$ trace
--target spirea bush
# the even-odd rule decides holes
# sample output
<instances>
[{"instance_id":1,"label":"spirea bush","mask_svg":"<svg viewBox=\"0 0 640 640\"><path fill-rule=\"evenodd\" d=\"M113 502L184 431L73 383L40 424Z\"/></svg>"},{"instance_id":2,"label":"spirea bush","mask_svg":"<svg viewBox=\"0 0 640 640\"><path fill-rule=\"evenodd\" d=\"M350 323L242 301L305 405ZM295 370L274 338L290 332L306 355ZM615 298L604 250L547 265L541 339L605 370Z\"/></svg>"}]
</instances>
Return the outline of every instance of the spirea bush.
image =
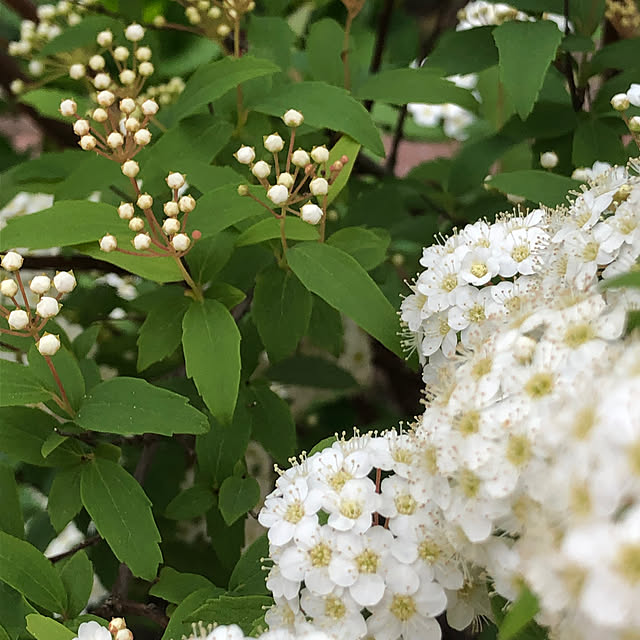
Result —
<instances>
[{"instance_id":1,"label":"spirea bush","mask_svg":"<svg viewBox=\"0 0 640 640\"><path fill-rule=\"evenodd\" d=\"M512 3L369 0L162 0L158 2L66 1L52 5L13 0L1 11L7 52L2 67L0 237L0 640L423 640L456 639L637 640L640 636L640 276L640 69L640 8L634 0L518 0ZM36 147L24 148L26 131L35 131Z\"/></svg>"}]
</instances>

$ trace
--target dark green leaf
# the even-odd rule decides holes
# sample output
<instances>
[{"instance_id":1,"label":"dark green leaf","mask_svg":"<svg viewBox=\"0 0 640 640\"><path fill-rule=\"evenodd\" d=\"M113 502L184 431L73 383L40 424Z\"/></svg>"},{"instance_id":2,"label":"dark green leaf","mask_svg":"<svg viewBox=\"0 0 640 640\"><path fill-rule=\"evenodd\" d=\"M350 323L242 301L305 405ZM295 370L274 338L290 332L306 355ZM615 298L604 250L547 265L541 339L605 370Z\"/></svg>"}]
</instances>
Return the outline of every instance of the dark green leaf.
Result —
<instances>
[{"instance_id":1,"label":"dark green leaf","mask_svg":"<svg viewBox=\"0 0 640 640\"><path fill-rule=\"evenodd\" d=\"M96 343L99 334L101 329L101 323L95 323L88 327L73 340L72 345L73 350L77 358L81 359L86 358L92 348Z\"/></svg>"},{"instance_id":2,"label":"dark green leaf","mask_svg":"<svg viewBox=\"0 0 640 640\"><path fill-rule=\"evenodd\" d=\"M59 435L57 432L51 432L43 444L41 448L41 453L44 458L48 457L54 450L67 441L67 437Z\"/></svg>"},{"instance_id":3,"label":"dark green leaf","mask_svg":"<svg viewBox=\"0 0 640 640\"><path fill-rule=\"evenodd\" d=\"M349 372L330 361L318 356L297 355L272 365L267 369L266 376L270 379L285 384L314 387L328 389L344 390L357 386L357 382Z\"/></svg>"},{"instance_id":4,"label":"dark green leaf","mask_svg":"<svg viewBox=\"0 0 640 640\"><path fill-rule=\"evenodd\" d=\"M225 282L212 282L205 293L205 297L208 299L216 300L222 303L227 309L231 310L239 304L246 298L246 294L239 289Z\"/></svg>"},{"instance_id":5,"label":"dark green leaf","mask_svg":"<svg viewBox=\"0 0 640 640\"><path fill-rule=\"evenodd\" d=\"M224 595L214 600L209 600L193 613L191 619L195 621L200 620L211 620L221 625L238 624L245 633L250 633L254 623L264 615L264 609L272 604L272 598L263 596L228 596Z\"/></svg>"},{"instance_id":6,"label":"dark green leaf","mask_svg":"<svg viewBox=\"0 0 640 640\"><path fill-rule=\"evenodd\" d=\"M271 216L256 223L241 233L236 242L236 246L246 246L281 237L280 221ZM285 235L288 240L317 240L319 236L317 228L309 224L294 216L287 216L285 219Z\"/></svg>"},{"instance_id":7,"label":"dark green leaf","mask_svg":"<svg viewBox=\"0 0 640 640\"><path fill-rule=\"evenodd\" d=\"M3 407L27 404L33 404L51 399L52 394L28 368L17 363L6 360L0 360L0 380L2 380L0 387L0 406Z\"/></svg>"},{"instance_id":8,"label":"dark green leaf","mask_svg":"<svg viewBox=\"0 0 640 640\"><path fill-rule=\"evenodd\" d=\"M67 617L74 617L80 614L87 604L93 587L93 567L85 552L81 550L71 556L62 560L55 565L67 593L67 607L65 612Z\"/></svg>"},{"instance_id":9,"label":"dark green leaf","mask_svg":"<svg viewBox=\"0 0 640 640\"><path fill-rule=\"evenodd\" d=\"M620 136L615 129L603 119L587 118L580 121L574 133L573 142L572 161L575 167L591 166L596 161L608 162L612 164L625 164L628 156Z\"/></svg>"},{"instance_id":10,"label":"dark green leaf","mask_svg":"<svg viewBox=\"0 0 640 640\"><path fill-rule=\"evenodd\" d=\"M514 603L509 609L504 619L500 625L498 639L501 640L510 640L517 637L518 633L530 622L539 610L539 605L538 600L535 595L525 588Z\"/></svg>"},{"instance_id":11,"label":"dark green leaf","mask_svg":"<svg viewBox=\"0 0 640 640\"><path fill-rule=\"evenodd\" d=\"M232 572L229 582L229 590L242 595L266 595L269 593L265 583L265 572L263 569L263 559L269 556L269 546L266 534L263 534L249 546L243 554Z\"/></svg>"},{"instance_id":12,"label":"dark green leaf","mask_svg":"<svg viewBox=\"0 0 640 640\"><path fill-rule=\"evenodd\" d=\"M22 94L19 99L23 103L32 107L43 116L49 118L61 121L69 125L69 119L61 114L59 109L61 101L68 98L73 97L77 104L79 113L83 113L87 111L90 104L86 98L75 95L70 95L70 92L46 87L35 89Z\"/></svg>"},{"instance_id":13,"label":"dark green leaf","mask_svg":"<svg viewBox=\"0 0 640 640\"><path fill-rule=\"evenodd\" d=\"M498 52L492 36L493 26L485 26L466 30L458 31L449 30L445 31L438 41L434 50L429 55L424 65L425 68L441 69L447 75L475 73L498 64Z\"/></svg>"},{"instance_id":14,"label":"dark green leaf","mask_svg":"<svg viewBox=\"0 0 640 640\"><path fill-rule=\"evenodd\" d=\"M3 506L0 510L0 530L16 538L24 538L24 525L22 513L18 495L18 490L13 469L5 463L0 461L0 504Z\"/></svg>"},{"instance_id":15,"label":"dark green leaf","mask_svg":"<svg viewBox=\"0 0 640 640\"><path fill-rule=\"evenodd\" d=\"M74 632L50 617L43 616L39 614L31 614L26 617L27 623L27 629L32 636L39 640L72 640L76 635Z\"/></svg>"},{"instance_id":16,"label":"dark green leaf","mask_svg":"<svg viewBox=\"0 0 640 640\"><path fill-rule=\"evenodd\" d=\"M219 502L218 506L227 525L231 525L251 509L256 506L260 498L260 488L256 480L251 477L243 478L236 476L229 476L223 482L220 488L219 495Z\"/></svg>"},{"instance_id":17,"label":"dark green leaf","mask_svg":"<svg viewBox=\"0 0 640 640\"><path fill-rule=\"evenodd\" d=\"M603 18L606 6L606 0L573 0L570 6L570 18L575 27L577 33L586 36L591 36L600 25Z\"/></svg>"},{"instance_id":18,"label":"dark green leaf","mask_svg":"<svg viewBox=\"0 0 640 640\"><path fill-rule=\"evenodd\" d=\"M313 306L308 331L308 336L313 343L317 346L325 349L334 356L339 356L343 348L343 327L341 315L336 309L317 296L313 296Z\"/></svg>"},{"instance_id":19,"label":"dark green leaf","mask_svg":"<svg viewBox=\"0 0 640 640\"><path fill-rule=\"evenodd\" d=\"M202 284L212 280L228 261L233 252L234 245L236 241L236 233L229 231L223 231L211 237L203 238L195 244L187 255L187 262L190 268L191 275L198 283Z\"/></svg>"},{"instance_id":20,"label":"dark green leaf","mask_svg":"<svg viewBox=\"0 0 640 640\"><path fill-rule=\"evenodd\" d=\"M165 511L165 517L172 520L187 520L195 518L204 514L215 504L215 498L210 488L202 485L194 485L181 492L171 500Z\"/></svg>"},{"instance_id":21,"label":"dark green leaf","mask_svg":"<svg viewBox=\"0 0 640 640\"><path fill-rule=\"evenodd\" d=\"M202 575L196 574L179 572L170 567L164 567L161 571L157 582L153 585L149 591L150 595L161 598L171 603L178 604L194 592L205 588L214 589L214 585Z\"/></svg>"},{"instance_id":22,"label":"dark green leaf","mask_svg":"<svg viewBox=\"0 0 640 640\"><path fill-rule=\"evenodd\" d=\"M551 207L565 202L570 190L579 189L579 182L566 177L539 170L522 170L513 172L498 174L491 179L490 185L505 193L524 197L535 203L541 203Z\"/></svg>"},{"instance_id":23,"label":"dark green leaf","mask_svg":"<svg viewBox=\"0 0 640 640\"><path fill-rule=\"evenodd\" d=\"M638 60L640 56L640 38L633 38L620 40L604 46L594 54L589 63L589 68L591 75L602 72L607 69L616 69L620 70L629 69L629 60Z\"/></svg>"},{"instance_id":24,"label":"dark green leaf","mask_svg":"<svg viewBox=\"0 0 640 640\"><path fill-rule=\"evenodd\" d=\"M370 271L384 261L391 239L388 232L383 229L368 229L361 227L347 227L337 231L328 238L327 243L344 251L356 259L365 270Z\"/></svg>"},{"instance_id":25,"label":"dark green leaf","mask_svg":"<svg viewBox=\"0 0 640 640\"><path fill-rule=\"evenodd\" d=\"M50 521L57 533L61 532L72 519L79 513L82 508L82 502L80 490L80 484L82 469L80 465L58 470L53 480L49 493L47 505Z\"/></svg>"},{"instance_id":26,"label":"dark green leaf","mask_svg":"<svg viewBox=\"0 0 640 640\"><path fill-rule=\"evenodd\" d=\"M162 636L162 640L175 640L192 633L191 622L188 622L195 611L208 600L219 595L219 589L214 586L205 586L195 591L182 600L172 613L169 623Z\"/></svg>"},{"instance_id":27,"label":"dark green leaf","mask_svg":"<svg viewBox=\"0 0 640 640\"><path fill-rule=\"evenodd\" d=\"M39 53L42 56L49 56L60 53L95 45L97 33L103 30L109 29L115 34L120 33L123 29L123 24L119 21L108 16L90 16L83 17L81 22L73 26L67 26L60 34L52 40L46 43Z\"/></svg>"},{"instance_id":28,"label":"dark green leaf","mask_svg":"<svg viewBox=\"0 0 640 640\"><path fill-rule=\"evenodd\" d=\"M251 17L247 36L251 46L251 52L254 57L272 60L284 71L288 69L291 59L291 52L296 36L286 20L282 17L259 16L254 13Z\"/></svg>"},{"instance_id":29,"label":"dark green leaf","mask_svg":"<svg viewBox=\"0 0 640 640\"><path fill-rule=\"evenodd\" d=\"M314 80L322 81L337 86L344 86L344 68L341 56L341 50L344 39L344 31L341 25L334 20L326 18L313 22L310 26L306 41L306 51L311 75Z\"/></svg>"}]
</instances>

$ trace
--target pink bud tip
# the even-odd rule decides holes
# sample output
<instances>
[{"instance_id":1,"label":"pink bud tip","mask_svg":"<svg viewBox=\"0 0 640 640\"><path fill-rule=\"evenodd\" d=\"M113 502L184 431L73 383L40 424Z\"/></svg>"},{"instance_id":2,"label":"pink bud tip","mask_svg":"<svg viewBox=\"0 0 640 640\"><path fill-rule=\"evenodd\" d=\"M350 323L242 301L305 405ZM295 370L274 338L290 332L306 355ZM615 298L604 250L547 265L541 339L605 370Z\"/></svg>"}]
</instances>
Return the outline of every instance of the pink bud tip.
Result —
<instances>
[{"instance_id":1,"label":"pink bud tip","mask_svg":"<svg viewBox=\"0 0 640 640\"><path fill-rule=\"evenodd\" d=\"M348 163L349 159L348 156L344 155L340 158L340 161L343 165Z\"/></svg>"},{"instance_id":2,"label":"pink bud tip","mask_svg":"<svg viewBox=\"0 0 640 640\"><path fill-rule=\"evenodd\" d=\"M192 236L193 240L199 240L202 236L202 235L201 231L197 230L195 230L192 232Z\"/></svg>"}]
</instances>

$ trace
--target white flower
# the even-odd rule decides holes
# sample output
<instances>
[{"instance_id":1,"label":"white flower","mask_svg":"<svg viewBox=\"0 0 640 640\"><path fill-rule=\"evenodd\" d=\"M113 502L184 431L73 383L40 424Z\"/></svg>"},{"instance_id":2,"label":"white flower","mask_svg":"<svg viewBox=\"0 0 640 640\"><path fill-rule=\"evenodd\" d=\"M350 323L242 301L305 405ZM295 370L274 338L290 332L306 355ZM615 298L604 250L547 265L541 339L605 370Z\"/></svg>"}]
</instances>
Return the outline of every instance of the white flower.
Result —
<instances>
[{"instance_id":1,"label":"white flower","mask_svg":"<svg viewBox=\"0 0 640 640\"><path fill-rule=\"evenodd\" d=\"M328 162L329 158L329 152L326 147L323 145L318 147L313 147L310 155L313 161L318 164L322 164Z\"/></svg>"},{"instance_id":2,"label":"white flower","mask_svg":"<svg viewBox=\"0 0 640 640\"><path fill-rule=\"evenodd\" d=\"M113 35L110 30L106 30L98 33L96 40L98 44L102 47L108 47L112 45L113 39Z\"/></svg>"},{"instance_id":3,"label":"white flower","mask_svg":"<svg viewBox=\"0 0 640 640\"><path fill-rule=\"evenodd\" d=\"M44 318L48 318L56 316L59 312L60 306L58 302L55 298L47 296L43 296L40 300L36 306L36 310L37 314Z\"/></svg>"},{"instance_id":4,"label":"white flower","mask_svg":"<svg viewBox=\"0 0 640 640\"><path fill-rule=\"evenodd\" d=\"M141 106L142 113L146 116L152 116L156 114L159 108L157 103L153 100L149 99L145 100Z\"/></svg>"},{"instance_id":5,"label":"white flower","mask_svg":"<svg viewBox=\"0 0 640 640\"><path fill-rule=\"evenodd\" d=\"M29 284L29 288L36 294L44 294L50 289L51 285L51 281L49 277L45 275L40 275L33 278Z\"/></svg>"},{"instance_id":6,"label":"white flower","mask_svg":"<svg viewBox=\"0 0 640 640\"><path fill-rule=\"evenodd\" d=\"M346 482L339 492L328 494L324 496L323 508L329 513L328 524L338 531L353 531L357 533L364 533L371 525L371 514L377 510L380 498L376 492L374 483L366 477L358 479L351 479Z\"/></svg>"},{"instance_id":7,"label":"white flower","mask_svg":"<svg viewBox=\"0 0 640 640\"><path fill-rule=\"evenodd\" d=\"M24 329L28 326L29 322L28 314L24 310L20 309L15 309L9 313L7 320L9 325L11 329L20 331Z\"/></svg>"},{"instance_id":8,"label":"white flower","mask_svg":"<svg viewBox=\"0 0 640 640\"><path fill-rule=\"evenodd\" d=\"M64 116L69 117L75 115L77 111L77 106L74 100L70 99L66 99L61 102L60 107L60 113Z\"/></svg>"},{"instance_id":9,"label":"white flower","mask_svg":"<svg viewBox=\"0 0 640 640\"><path fill-rule=\"evenodd\" d=\"M10 298L15 296L18 290L18 286L16 282L12 279L4 279L0 284L0 293L5 296Z\"/></svg>"},{"instance_id":10,"label":"white flower","mask_svg":"<svg viewBox=\"0 0 640 640\"><path fill-rule=\"evenodd\" d=\"M278 205L282 205L287 202L289 196L289 192L286 186L278 184L271 187L267 192L267 196L274 204Z\"/></svg>"},{"instance_id":11,"label":"white flower","mask_svg":"<svg viewBox=\"0 0 640 640\"><path fill-rule=\"evenodd\" d=\"M309 184L310 192L315 196L327 195L329 186L326 178L319 177L312 180Z\"/></svg>"},{"instance_id":12,"label":"white flower","mask_svg":"<svg viewBox=\"0 0 640 640\"><path fill-rule=\"evenodd\" d=\"M252 168L251 171L254 176L260 179L265 179L270 175L271 169L270 165L264 161L260 160L260 161L256 162Z\"/></svg>"},{"instance_id":13,"label":"white flower","mask_svg":"<svg viewBox=\"0 0 640 640\"><path fill-rule=\"evenodd\" d=\"M132 42L137 42L143 39L145 34L145 29L140 25L136 23L131 23L125 30L125 38Z\"/></svg>"},{"instance_id":14,"label":"white flower","mask_svg":"<svg viewBox=\"0 0 640 640\"><path fill-rule=\"evenodd\" d=\"M188 235L181 233L175 236L171 241L171 243L174 249L179 252L184 252L189 248L191 241Z\"/></svg>"},{"instance_id":15,"label":"white flower","mask_svg":"<svg viewBox=\"0 0 640 640\"><path fill-rule=\"evenodd\" d=\"M166 183L170 189L178 189L184 186L185 182L185 177L182 173L173 172L168 175L166 179Z\"/></svg>"},{"instance_id":16,"label":"white flower","mask_svg":"<svg viewBox=\"0 0 640 640\"><path fill-rule=\"evenodd\" d=\"M462 260L459 273L460 277L467 283L477 286L481 286L487 283L498 274L500 267L498 259L490 249L480 246L469 251Z\"/></svg>"},{"instance_id":17,"label":"white flower","mask_svg":"<svg viewBox=\"0 0 640 640\"><path fill-rule=\"evenodd\" d=\"M318 224L321 220L323 216L323 210L319 206L312 203L307 203L301 207L301 219L305 222L314 225Z\"/></svg>"},{"instance_id":18,"label":"white flower","mask_svg":"<svg viewBox=\"0 0 640 640\"><path fill-rule=\"evenodd\" d=\"M302 149L298 149L293 152L291 160L293 165L297 167L303 168L308 165L312 161L308 153Z\"/></svg>"},{"instance_id":19,"label":"white flower","mask_svg":"<svg viewBox=\"0 0 640 640\"><path fill-rule=\"evenodd\" d=\"M250 165L254 161L255 157L255 151L253 147L245 146L241 146L238 150L234 155L238 161L242 164Z\"/></svg>"},{"instance_id":20,"label":"white flower","mask_svg":"<svg viewBox=\"0 0 640 640\"><path fill-rule=\"evenodd\" d=\"M348 594L342 589L336 589L331 594L315 595L308 589L303 589L301 593L301 605L305 613L313 619L313 625L325 630L330 634L345 639L357 639L365 636L367 631L366 622L360 612L360 608Z\"/></svg>"},{"instance_id":21,"label":"white flower","mask_svg":"<svg viewBox=\"0 0 640 640\"><path fill-rule=\"evenodd\" d=\"M102 626L98 623L94 621L86 622L80 624L78 630L78 636L73 640L112 640L112 637L108 629Z\"/></svg>"},{"instance_id":22,"label":"white flower","mask_svg":"<svg viewBox=\"0 0 640 640\"><path fill-rule=\"evenodd\" d=\"M287 127L298 128L304 121L304 117L300 112L293 109L289 109L283 116L283 120Z\"/></svg>"},{"instance_id":23,"label":"white flower","mask_svg":"<svg viewBox=\"0 0 640 640\"><path fill-rule=\"evenodd\" d=\"M270 135L265 137L264 141L264 145L267 151L274 153L280 152L284 147L284 140L276 133Z\"/></svg>"},{"instance_id":24,"label":"white flower","mask_svg":"<svg viewBox=\"0 0 640 640\"><path fill-rule=\"evenodd\" d=\"M113 149L116 149L124 145L124 139L121 133L117 132L111 132L107 137L107 145Z\"/></svg>"},{"instance_id":25,"label":"white flower","mask_svg":"<svg viewBox=\"0 0 640 640\"><path fill-rule=\"evenodd\" d=\"M108 73L101 72L96 75L93 80L93 83L96 89L103 90L107 90L111 83L111 79Z\"/></svg>"},{"instance_id":26,"label":"white flower","mask_svg":"<svg viewBox=\"0 0 640 640\"><path fill-rule=\"evenodd\" d=\"M87 135L90 131L90 123L86 120L82 119L76 121L73 126L74 133L80 136Z\"/></svg>"},{"instance_id":27,"label":"white flower","mask_svg":"<svg viewBox=\"0 0 640 640\"><path fill-rule=\"evenodd\" d=\"M138 163L133 160L127 160L122 164L121 169L122 173L127 177L131 178L135 178L139 172L140 168Z\"/></svg>"},{"instance_id":28,"label":"white flower","mask_svg":"<svg viewBox=\"0 0 640 640\"><path fill-rule=\"evenodd\" d=\"M137 205L140 209L145 210L150 209L153 205L153 199L151 195L144 193L146 194L141 194L138 198L136 202Z\"/></svg>"},{"instance_id":29,"label":"white flower","mask_svg":"<svg viewBox=\"0 0 640 640\"><path fill-rule=\"evenodd\" d=\"M185 213L189 213L195 209L196 203L195 199L189 195L184 195L178 200L178 205L181 212Z\"/></svg>"},{"instance_id":30,"label":"white flower","mask_svg":"<svg viewBox=\"0 0 640 640\"><path fill-rule=\"evenodd\" d=\"M630 101L628 95L625 93L618 93L611 98L610 102L613 108L617 111L624 111L630 107Z\"/></svg>"},{"instance_id":31,"label":"white flower","mask_svg":"<svg viewBox=\"0 0 640 640\"><path fill-rule=\"evenodd\" d=\"M540 164L543 168L548 169L553 169L558 165L559 159L556 153L552 151L548 151L540 154Z\"/></svg>"},{"instance_id":32,"label":"white flower","mask_svg":"<svg viewBox=\"0 0 640 640\"><path fill-rule=\"evenodd\" d=\"M175 218L169 217L164 220L162 228L164 233L167 235L173 235L178 233L181 227L180 222Z\"/></svg>"},{"instance_id":33,"label":"white flower","mask_svg":"<svg viewBox=\"0 0 640 640\"><path fill-rule=\"evenodd\" d=\"M73 79L77 80L85 76L86 71L84 65L76 63L70 66L69 71L69 76Z\"/></svg>"},{"instance_id":34,"label":"white flower","mask_svg":"<svg viewBox=\"0 0 640 640\"><path fill-rule=\"evenodd\" d=\"M72 291L76 286L76 280L74 275L72 271L60 271L62 272L57 272L53 280L54 285L59 293L68 293Z\"/></svg>"},{"instance_id":35,"label":"white flower","mask_svg":"<svg viewBox=\"0 0 640 640\"><path fill-rule=\"evenodd\" d=\"M141 251L147 250L151 245L151 240L150 236L146 233L138 233L134 238L132 242L136 250Z\"/></svg>"},{"instance_id":36,"label":"white flower","mask_svg":"<svg viewBox=\"0 0 640 640\"><path fill-rule=\"evenodd\" d=\"M147 129L141 129L136 131L134 135L134 140L137 145L144 146L148 145L150 143L152 136L151 132Z\"/></svg>"},{"instance_id":37,"label":"white flower","mask_svg":"<svg viewBox=\"0 0 640 640\"><path fill-rule=\"evenodd\" d=\"M117 247L117 240L113 235L107 234L100 239L99 243L101 251L108 252L114 251Z\"/></svg>"}]
</instances>

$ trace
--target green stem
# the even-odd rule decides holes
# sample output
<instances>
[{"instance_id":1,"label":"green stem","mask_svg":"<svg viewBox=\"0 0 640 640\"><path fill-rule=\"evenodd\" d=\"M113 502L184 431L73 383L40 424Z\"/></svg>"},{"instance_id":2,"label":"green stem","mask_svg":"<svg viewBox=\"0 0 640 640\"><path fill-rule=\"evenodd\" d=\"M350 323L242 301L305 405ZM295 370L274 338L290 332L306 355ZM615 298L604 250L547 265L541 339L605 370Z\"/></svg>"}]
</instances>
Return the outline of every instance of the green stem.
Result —
<instances>
[{"instance_id":1,"label":"green stem","mask_svg":"<svg viewBox=\"0 0 640 640\"><path fill-rule=\"evenodd\" d=\"M205 299L204 298L202 290L192 278L184 265L182 261L178 256L173 256L182 274L185 281L188 285L192 291L195 299L201 302Z\"/></svg>"}]
</instances>

